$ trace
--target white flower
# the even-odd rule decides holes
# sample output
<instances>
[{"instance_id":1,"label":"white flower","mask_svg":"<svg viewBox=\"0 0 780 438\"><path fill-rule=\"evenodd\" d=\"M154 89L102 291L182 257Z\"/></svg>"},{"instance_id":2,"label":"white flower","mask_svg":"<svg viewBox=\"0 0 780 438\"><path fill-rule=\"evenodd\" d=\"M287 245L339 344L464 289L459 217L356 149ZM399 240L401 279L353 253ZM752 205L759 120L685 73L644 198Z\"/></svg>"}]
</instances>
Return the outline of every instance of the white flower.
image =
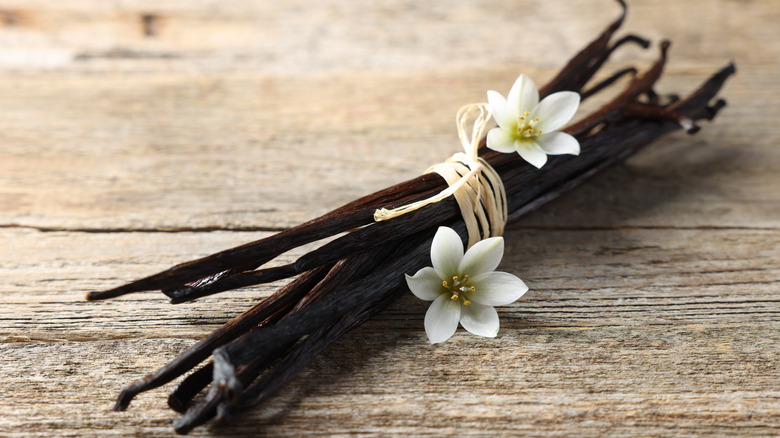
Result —
<instances>
[{"instance_id":1,"label":"white flower","mask_svg":"<svg viewBox=\"0 0 780 438\"><path fill-rule=\"evenodd\" d=\"M579 155L580 147L577 139L567 133L557 132L576 114L580 101L579 94L569 91L558 92L548 96L540 102L538 91L533 81L523 73L513 85L506 99L498 92L491 90L487 92L488 101L498 127L490 130L487 136L487 147L496 151L506 153L517 152L523 159L539 169L546 163L548 155L570 154Z\"/></svg>"},{"instance_id":2,"label":"white flower","mask_svg":"<svg viewBox=\"0 0 780 438\"><path fill-rule=\"evenodd\" d=\"M431 343L439 343L448 340L455 332L459 322L467 331L480 336L495 337L499 329L498 315L493 306L505 305L514 302L529 289L520 279L511 274L503 272L493 272L500 262L504 249L503 237L493 237L477 242L465 254L461 239L453 229L445 227L439 227L435 235L431 247L431 256L433 267L422 268L413 276L406 275L407 285L418 298L428 301L433 301L425 316L425 331Z\"/></svg>"}]
</instances>

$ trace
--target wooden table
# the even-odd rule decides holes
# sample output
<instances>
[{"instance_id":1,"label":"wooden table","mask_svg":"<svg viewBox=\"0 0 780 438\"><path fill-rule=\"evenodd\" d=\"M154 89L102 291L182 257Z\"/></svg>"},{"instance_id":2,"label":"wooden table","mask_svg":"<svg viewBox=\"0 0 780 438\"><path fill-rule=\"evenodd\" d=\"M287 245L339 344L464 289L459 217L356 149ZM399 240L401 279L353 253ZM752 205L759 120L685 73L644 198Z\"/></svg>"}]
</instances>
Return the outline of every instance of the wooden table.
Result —
<instances>
[{"instance_id":1,"label":"wooden table","mask_svg":"<svg viewBox=\"0 0 780 438\"><path fill-rule=\"evenodd\" d=\"M107 302L84 302L84 292L102 289L298 224L362 195L412 177L458 150L453 114L462 104L484 100L488 88L505 93L520 71L543 83L620 12L609 0L445 1L204 1L2 0L0 4L0 250L0 436L170 436L175 415L164 402L171 385L140 395L125 413L110 410L121 386L152 371L272 291L278 284L230 292L185 305L171 306L160 293L138 294ZM517 303L499 309L503 328L495 340L459 333L447 343L430 346L421 323L427 304L408 294L367 324L337 341L272 402L221 427L196 428L192 436L410 435L415 436L780 436L780 59L780 3L771 1L633 1L624 31L674 42L660 92L686 92L733 59L739 70L722 93L730 105L697 135L673 134L507 230L508 252L500 268L523 277L532 290ZM627 47L614 55L609 67L648 66L658 51Z\"/></svg>"}]
</instances>

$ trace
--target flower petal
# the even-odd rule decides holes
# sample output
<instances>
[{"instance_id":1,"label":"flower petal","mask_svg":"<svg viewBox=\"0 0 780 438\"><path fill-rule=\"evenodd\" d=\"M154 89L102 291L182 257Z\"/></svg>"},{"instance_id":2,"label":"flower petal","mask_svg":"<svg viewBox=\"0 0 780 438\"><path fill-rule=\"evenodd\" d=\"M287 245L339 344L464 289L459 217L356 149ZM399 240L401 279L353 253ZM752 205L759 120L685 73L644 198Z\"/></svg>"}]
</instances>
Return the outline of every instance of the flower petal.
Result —
<instances>
[{"instance_id":1,"label":"flower petal","mask_svg":"<svg viewBox=\"0 0 780 438\"><path fill-rule=\"evenodd\" d=\"M547 161L547 156L543 149L533 140L515 140L515 148L518 154L525 160L537 168L541 168Z\"/></svg>"},{"instance_id":2,"label":"flower petal","mask_svg":"<svg viewBox=\"0 0 780 438\"><path fill-rule=\"evenodd\" d=\"M485 305L496 306L510 304L523 296L528 289L524 282L514 275L504 272L489 272L471 278L471 284L475 287L476 291L468 294L469 298L472 302Z\"/></svg>"},{"instance_id":3,"label":"flower petal","mask_svg":"<svg viewBox=\"0 0 780 438\"><path fill-rule=\"evenodd\" d=\"M570 134L562 132L556 131L549 133L540 135L536 139L537 144L549 155L555 155L566 154L579 155L580 151L580 146L578 140Z\"/></svg>"},{"instance_id":4,"label":"flower petal","mask_svg":"<svg viewBox=\"0 0 780 438\"><path fill-rule=\"evenodd\" d=\"M524 74L521 74L513 85L507 97L507 101L511 112L512 110L516 111L515 117L522 115L524 111L530 111L539 103L539 94L534 82L531 78Z\"/></svg>"},{"instance_id":5,"label":"flower petal","mask_svg":"<svg viewBox=\"0 0 780 438\"><path fill-rule=\"evenodd\" d=\"M467 250L459 265L458 272L462 274L466 274L472 277L483 273L495 271L500 262L504 252L504 241L502 237L492 237L478 242Z\"/></svg>"},{"instance_id":6,"label":"flower petal","mask_svg":"<svg viewBox=\"0 0 780 438\"><path fill-rule=\"evenodd\" d=\"M446 291L442 284L442 280L431 266L420 269L414 276L405 275L407 284L413 294L422 300L431 301L435 299Z\"/></svg>"},{"instance_id":7,"label":"flower petal","mask_svg":"<svg viewBox=\"0 0 780 438\"><path fill-rule=\"evenodd\" d=\"M494 118L499 126L500 127L506 129L512 129L513 124L516 124L517 115L515 114L509 109L507 101L501 94L493 90L489 90L487 93L488 101L489 106Z\"/></svg>"},{"instance_id":8,"label":"flower petal","mask_svg":"<svg viewBox=\"0 0 780 438\"><path fill-rule=\"evenodd\" d=\"M494 128L489 131L487 135L487 147L498 152L507 153L515 152L515 148L514 144L515 138L510 132L499 127L500 128Z\"/></svg>"},{"instance_id":9,"label":"flower petal","mask_svg":"<svg viewBox=\"0 0 780 438\"><path fill-rule=\"evenodd\" d=\"M451 280L452 277L459 274L457 270L461 259L463 258L464 252L463 244L461 238L453 229L446 227L439 227L433 239L431 247L431 257L433 267L440 278L444 280Z\"/></svg>"},{"instance_id":10,"label":"flower petal","mask_svg":"<svg viewBox=\"0 0 780 438\"><path fill-rule=\"evenodd\" d=\"M435 299L426 313L424 322L426 333L431 343L438 343L443 342L450 338L455 332L457 328L461 313L461 305L456 301L450 299L450 297L445 294Z\"/></svg>"},{"instance_id":11,"label":"flower petal","mask_svg":"<svg viewBox=\"0 0 780 438\"><path fill-rule=\"evenodd\" d=\"M470 305L461 307L460 323L467 331L478 336L493 337L497 335L499 328L499 319L496 310L491 306L472 303Z\"/></svg>"},{"instance_id":12,"label":"flower petal","mask_svg":"<svg viewBox=\"0 0 780 438\"><path fill-rule=\"evenodd\" d=\"M555 131L561 128L573 117L577 110L580 102L580 98L579 94L569 91L561 91L548 96L540 102L531 112L531 117L535 118L538 117L540 121L536 127L544 133Z\"/></svg>"}]
</instances>

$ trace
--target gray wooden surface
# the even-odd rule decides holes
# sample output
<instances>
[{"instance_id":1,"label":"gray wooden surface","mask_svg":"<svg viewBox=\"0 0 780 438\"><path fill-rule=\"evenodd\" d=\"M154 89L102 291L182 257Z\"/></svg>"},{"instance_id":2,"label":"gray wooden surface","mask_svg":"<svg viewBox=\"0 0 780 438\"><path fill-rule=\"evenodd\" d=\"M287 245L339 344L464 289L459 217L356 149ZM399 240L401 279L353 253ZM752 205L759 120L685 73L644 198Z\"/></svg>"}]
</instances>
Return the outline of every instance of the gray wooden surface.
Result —
<instances>
[{"instance_id":1,"label":"gray wooden surface","mask_svg":"<svg viewBox=\"0 0 780 438\"><path fill-rule=\"evenodd\" d=\"M619 13L609 0L441 1L204 1L0 0L0 421L0 436L169 436L175 414L164 406L169 385L139 396L125 413L109 410L121 386L153 370L272 291L276 285L248 288L173 307L157 293L138 294L107 302L85 303L84 292L105 288L293 226L360 196L416 175L458 149L453 116L460 105L483 100L489 88L505 92L521 71L544 83L575 52ZM429 346L421 323L427 305L409 294L362 327L340 339L274 401L226 426L196 428L192 436L410 435L415 436L780 436L780 85L780 4L770 1L633 1L624 31L674 42L660 91L686 92L733 59L739 71L722 92L730 105L697 135L674 134L508 229L503 269L521 276L532 289L518 303L499 309L503 330L489 341L460 332L446 344ZM616 54L609 67L646 66L657 52L628 47Z\"/></svg>"}]
</instances>

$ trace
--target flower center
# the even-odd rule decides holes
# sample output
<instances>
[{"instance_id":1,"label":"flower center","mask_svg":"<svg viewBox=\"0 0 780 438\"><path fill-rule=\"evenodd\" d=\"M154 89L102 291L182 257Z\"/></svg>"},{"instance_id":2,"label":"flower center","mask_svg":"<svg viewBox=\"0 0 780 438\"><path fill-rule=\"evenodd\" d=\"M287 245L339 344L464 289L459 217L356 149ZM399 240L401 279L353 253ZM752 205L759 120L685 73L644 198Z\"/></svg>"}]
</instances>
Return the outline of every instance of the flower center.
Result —
<instances>
[{"instance_id":1,"label":"flower center","mask_svg":"<svg viewBox=\"0 0 780 438\"><path fill-rule=\"evenodd\" d=\"M517 134L519 137L528 138L536 137L541 134L541 130L534 128L540 122L538 117L531 119L527 110L522 116L518 117L517 122Z\"/></svg>"},{"instance_id":2,"label":"flower center","mask_svg":"<svg viewBox=\"0 0 780 438\"><path fill-rule=\"evenodd\" d=\"M458 301L467 306L472 303L468 299L468 294L475 292L476 288L472 285L469 284L470 278L467 274L462 277L456 276L452 277L452 282L444 281L442 283L443 287L448 288L451 294L450 299L454 301Z\"/></svg>"}]
</instances>

